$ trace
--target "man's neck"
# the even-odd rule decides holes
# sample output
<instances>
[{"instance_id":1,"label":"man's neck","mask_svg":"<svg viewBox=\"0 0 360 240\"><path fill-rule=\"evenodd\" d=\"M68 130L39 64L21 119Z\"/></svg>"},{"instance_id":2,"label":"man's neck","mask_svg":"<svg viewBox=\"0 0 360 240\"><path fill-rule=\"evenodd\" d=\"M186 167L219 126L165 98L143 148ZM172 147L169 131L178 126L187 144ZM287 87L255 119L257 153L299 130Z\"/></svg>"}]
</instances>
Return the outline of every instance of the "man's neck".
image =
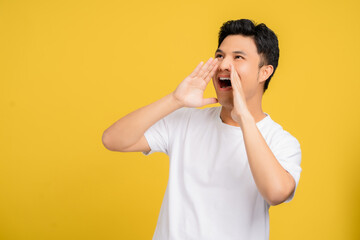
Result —
<instances>
[{"instance_id":1,"label":"man's neck","mask_svg":"<svg viewBox=\"0 0 360 240\"><path fill-rule=\"evenodd\" d=\"M266 117L266 115L262 110L261 102L261 98L259 99L255 99L254 97L253 101L249 101L247 102L247 106L249 111L253 117L256 123L260 121ZM221 120L226 124L234 126L240 126L238 123L233 120L231 116L231 112L233 108L232 106L222 106L222 107L220 115Z\"/></svg>"}]
</instances>

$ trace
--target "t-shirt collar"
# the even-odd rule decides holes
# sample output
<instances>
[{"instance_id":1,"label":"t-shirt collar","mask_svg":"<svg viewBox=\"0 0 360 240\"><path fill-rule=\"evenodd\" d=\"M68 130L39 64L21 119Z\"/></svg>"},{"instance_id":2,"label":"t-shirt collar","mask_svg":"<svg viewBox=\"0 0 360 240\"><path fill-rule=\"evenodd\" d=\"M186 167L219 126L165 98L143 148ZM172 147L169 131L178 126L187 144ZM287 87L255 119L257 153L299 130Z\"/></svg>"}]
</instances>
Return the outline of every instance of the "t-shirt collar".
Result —
<instances>
[{"instance_id":1,"label":"t-shirt collar","mask_svg":"<svg viewBox=\"0 0 360 240\"><path fill-rule=\"evenodd\" d=\"M216 114L217 122L219 123L220 127L224 129L233 131L242 133L241 128L239 127L230 125L223 122L220 117L221 109L221 107L218 107L218 110ZM256 123L256 124L258 128L262 128L266 123L267 121L271 119L269 114L265 112L264 112L266 116L262 119Z\"/></svg>"}]
</instances>

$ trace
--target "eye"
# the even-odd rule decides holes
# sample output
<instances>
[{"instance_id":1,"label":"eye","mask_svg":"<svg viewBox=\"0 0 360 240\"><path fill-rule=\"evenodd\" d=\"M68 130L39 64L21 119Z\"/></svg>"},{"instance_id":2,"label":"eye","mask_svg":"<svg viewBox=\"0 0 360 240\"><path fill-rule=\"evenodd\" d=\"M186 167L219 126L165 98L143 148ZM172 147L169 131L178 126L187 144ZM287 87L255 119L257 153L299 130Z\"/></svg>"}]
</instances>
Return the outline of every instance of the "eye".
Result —
<instances>
[{"instance_id":1,"label":"eye","mask_svg":"<svg viewBox=\"0 0 360 240\"><path fill-rule=\"evenodd\" d=\"M234 57L237 59L243 59L243 57L239 55Z\"/></svg>"},{"instance_id":2,"label":"eye","mask_svg":"<svg viewBox=\"0 0 360 240\"><path fill-rule=\"evenodd\" d=\"M223 56L221 54L217 54L215 57L218 58Z\"/></svg>"}]
</instances>

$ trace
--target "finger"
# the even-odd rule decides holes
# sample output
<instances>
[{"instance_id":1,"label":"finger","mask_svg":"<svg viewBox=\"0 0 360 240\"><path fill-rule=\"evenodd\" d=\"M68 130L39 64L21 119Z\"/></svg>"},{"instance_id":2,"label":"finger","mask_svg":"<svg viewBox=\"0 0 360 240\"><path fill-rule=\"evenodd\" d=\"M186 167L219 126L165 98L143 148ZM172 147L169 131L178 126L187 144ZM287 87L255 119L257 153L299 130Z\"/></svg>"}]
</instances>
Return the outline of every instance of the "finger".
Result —
<instances>
[{"instance_id":1,"label":"finger","mask_svg":"<svg viewBox=\"0 0 360 240\"><path fill-rule=\"evenodd\" d=\"M204 79L209 75L215 64L218 60L216 59L212 59L207 68L200 77Z\"/></svg>"},{"instance_id":2,"label":"finger","mask_svg":"<svg viewBox=\"0 0 360 240\"><path fill-rule=\"evenodd\" d=\"M233 89L238 89L238 83L240 79L239 78L237 75L236 71L233 65L231 63L231 78L230 76L231 83L233 87Z\"/></svg>"},{"instance_id":3,"label":"finger","mask_svg":"<svg viewBox=\"0 0 360 240\"><path fill-rule=\"evenodd\" d=\"M203 106L210 104L214 104L218 102L218 99L214 98L205 98L207 99L203 99Z\"/></svg>"},{"instance_id":4,"label":"finger","mask_svg":"<svg viewBox=\"0 0 360 240\"><path fill-rule=\"evenodd\" d=\"M200 71L202 64L203 66L203 62L202 60L190 75L190 77L195 77L198 73Z\"/></svg>"},{"instance_id":5,"label":"finger","mask_svg":"<svg viewBox=\"0 0 360 240\"><path fill-rule=\"evenodd\" d=\"M201 77L202 78L205 80L208 76L209 75L210 75L212 71L216 66L217 62L218 64L218 59L217 58L213 59L210 63L210 64L207 69L203 74Z\"/></svg>"},{"instance_id":6,"label":"finger","mask_svg":"<svg viewBox=\"0 0 360 240\"><path fill-rule=\"evenodd\" d=\"M239 90L241 88L241 84L239 76L236 71L234 66L231 63L231 77L230 75L231 84L233 88L234 89Z\"/></svg>"},{"instance_id":7,"label":"finger","mask_svg":"<svg viewBox=\"0 0 360 240\"><path fill-rule=\"evenodd\" d=\"M203 77L205 73L208 69L210 65L212 60L214 59L210 58L209 59L205 64L204 64L200 70L200 72L196 75L199 77L203 78Z\"/></svg>"},{"instance_id":8,"label":"finger","mask_svg":"<svg viewBox=\"0 0 360 240\"><path fill-rule=\"evenodd\" d=\"M216 61L213 68L209 74L207 75L205 79L204 79L206 83L210 83L209 82L214 75L217 70L219 65L218 66L218 61Z\"/></svg>"}]
</instances>

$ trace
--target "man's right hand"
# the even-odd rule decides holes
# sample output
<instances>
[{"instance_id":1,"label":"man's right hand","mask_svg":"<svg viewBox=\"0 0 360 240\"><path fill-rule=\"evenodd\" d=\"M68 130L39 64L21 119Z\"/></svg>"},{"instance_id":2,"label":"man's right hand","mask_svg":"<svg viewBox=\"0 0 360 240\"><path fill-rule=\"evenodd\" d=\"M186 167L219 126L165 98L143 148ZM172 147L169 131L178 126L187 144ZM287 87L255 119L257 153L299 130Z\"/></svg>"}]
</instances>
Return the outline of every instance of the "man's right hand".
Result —
<instances>
[{"instance_id":1,"label":"man's right hand","mask_svg":"<svg viewBox=\"0 0 360 240\"><path fill-rule=\"evenodd\" d=\"M214 58L210 58L203 66L203 62L200 63L190 75L183 80L172 94L175 100L183 107L201 107L210 104L216 103L219 101L215 98L203 98L204 92L208 84L216 71L218 67L218 62L217 58L213 59Z\"/></svg>"},{"instance_id":2,"label":"man's right hand","mask_svg":"<svg viewBox=\"0 0 360 240\"><path fill-rule=\"evenodd\" d=\"M216 98L203 99L204 90L217 69L218 61L219 60L210 58L203 66L202 62L198 65L192 73L179 84L175 91L169 94L155 102L131 112L117 121L104 131L102 139L104 146L111 151L130 152L149 152L151 149L144 135L145 131L158 121L174 111L182 107L199 107L217 102Z\"/></svg>"}]
</instances>

